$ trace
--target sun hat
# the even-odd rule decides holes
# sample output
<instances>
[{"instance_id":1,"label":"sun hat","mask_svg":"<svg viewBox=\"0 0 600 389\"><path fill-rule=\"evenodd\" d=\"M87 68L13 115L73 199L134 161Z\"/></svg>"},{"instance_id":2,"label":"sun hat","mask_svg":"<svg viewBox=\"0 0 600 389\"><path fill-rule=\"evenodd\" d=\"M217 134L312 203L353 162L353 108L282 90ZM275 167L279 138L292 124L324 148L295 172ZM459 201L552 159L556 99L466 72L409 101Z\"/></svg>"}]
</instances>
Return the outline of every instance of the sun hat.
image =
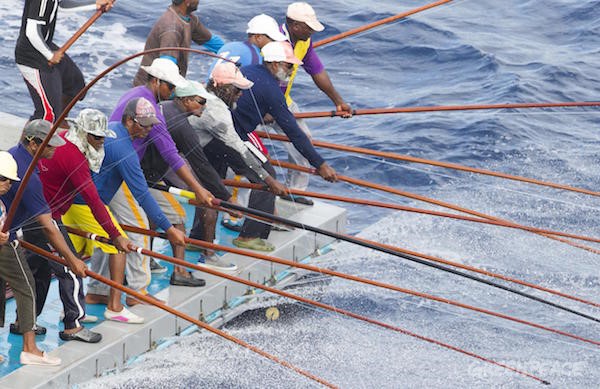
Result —
<instances>
[{"instance_id":1,"label":"sun hat","mask_svg":"<svg viewBox=\"0 0 600 389\"><path fill-rule=\"evenodd\" d=\"M261 51L265 62L285 62L300 65L304 63L296 57L295 57L293 49L290 43L286 41L283 42L271 42L267 44L263 47Z\"/></svg>"},{"instance_id":2,"label":"sun hat","mask_svg":"<svg viewBox=\"0 0 600 389\"><path fill-rule=\"evenodd\" d=\"M241 89L247 89L251 88L254 84L253 82L244 77L240 70L233 63L229 62L223 62L216 65L213 70L210 77L213 81L216 86L221 85L232 84L237 87Z\"/></svg>"},{"instance_id":3,"label":"sun hat","mask_svg":"<svg viewBox=\"0 0 600 389\"><path fill-rule=\"evenodd\" d=\"M134 98L128 101L123 114L125 117L125 115L135 119L140 125L146 127L160 123L160 120L156 116L156 111L154 107L150 101L142 97Z\"/></svg>"},{"instance_id":4,"label":"sun hat","mask_svg":"<svg viewBox=\"0 0 600 389\"><path fill-rule=\"evenodd\" d=\"M180 75L178 66L171 60L166 58L159 57L155 59L150 66L142 66L140 67L150 75L158 79L169 83L176 86L176 87L184 84L186 80Z\"/></svg>"},{"instance_id":5,"label":"sun hat","mask_svg":"<svg viewBox=\"0 0 600 389\"><path fill-rule=\"evenodd\" d=\"M38 138L44 140L49 133L52 127L52 123L46 120L42 119L36 119L28 122L25 126L23 132L23 136L26 138ZM54 147L58 147L62 146L66 143L61 137L54 133L47 145Z\"/></svg>"},{"instance_id":6,"label":"sun hat","mask_svg":"<svg viewBox=\"0 0 600 389\"><path fill-rule=\"evenodd\" d=\"M71 119L66 119L70 124L80 128L86 133L102 137L116 138L116 133L108 128L108 121L106 115L97 109L86 108L81 111L75 120Z\"/></svg>"},{"instance_id":7,"label":"sun hat","mask_svg":"<svg viewBox=\"0 0 600 389\"><path fill-rule=\"evenodd\" d=\"M9 179L13 181L20 181L17 171L17 164L14 158L11 154L6 151L0 151L0 175Z\"/></svg>"},{"instance_id":8,"label":"sun hat","mask_svg":"<svg viewBox=\"0 0 600 389\"><path fill-rule=\"evenodd\" d=\"M186 80L185 85L177 87L174 93L176 97L180 97L199 96L207 100L216 98L216 96L211 93L209 93L201 83L196 81Z\"/></svg>"},{"instance_id":9,"label":"sun hat","mask_svg":"<svg viewBox=\"0 0 600 389\"><path fill-rule=\"evenodd\" d=\"M283 41L287 39L285 35L279 31L279 27L277 23L274 18L265 14L261 14L252 18L248 23L248 28L245 33L252 34L262 34L266 35L271 39L275 41Z\"/></svg>"},{"instance_id":10,"label":"sun hat","mask_svg":"<svg viewBox=\"0 0 600 389\"><path fill-rule=\"evenodd\" d=\"M306 23L311 29L317 32L323 31L325 27L318 21L316 14L314 10L308 3L304 2L296 2L289 5L287 9L287 17L293 20Z\"/></svg>"}]
</instances>

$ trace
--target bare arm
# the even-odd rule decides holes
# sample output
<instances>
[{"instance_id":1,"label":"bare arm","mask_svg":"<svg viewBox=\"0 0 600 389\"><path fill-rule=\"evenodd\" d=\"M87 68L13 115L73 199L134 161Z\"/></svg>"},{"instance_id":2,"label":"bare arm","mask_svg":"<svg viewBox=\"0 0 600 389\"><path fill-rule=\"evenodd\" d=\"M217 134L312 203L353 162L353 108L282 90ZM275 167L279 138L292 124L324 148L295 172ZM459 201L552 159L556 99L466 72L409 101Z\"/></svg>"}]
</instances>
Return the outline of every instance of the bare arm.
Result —
<instances>
[{"instance_id":1,"label":"bare arm","mask_svg":"<svg viewBox=\"0 0 600 389\"><path fill-rule=\"evenodd\" d=\"M319 73L312 76L314 82L320 90L321 90L329 97L336 107L336 111L341 111L347 113L343 117L352 117L352 109L350 105L345 102L341 96L337 91L334 86L325 69L323 71Z\"/></svg>"}]
</instances>

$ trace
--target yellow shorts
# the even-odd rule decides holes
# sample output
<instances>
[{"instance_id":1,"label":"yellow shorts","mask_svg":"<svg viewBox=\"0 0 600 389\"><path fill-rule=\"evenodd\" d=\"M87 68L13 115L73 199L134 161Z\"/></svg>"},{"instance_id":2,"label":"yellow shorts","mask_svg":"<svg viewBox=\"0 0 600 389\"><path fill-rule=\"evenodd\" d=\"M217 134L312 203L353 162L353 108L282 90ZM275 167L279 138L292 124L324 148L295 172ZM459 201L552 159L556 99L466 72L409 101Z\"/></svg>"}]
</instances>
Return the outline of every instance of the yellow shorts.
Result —
<instances>
[{"instance_id":1,"label":"yellow shorts","mask_svg":"<svg viewBox=\"0 0 600 389\"><path fill-rule=\"evenodd\" d=\"M65 225L101 236L109 238L109 236L95 218L91 210L88 205L73 204L63 216L62 221ZM85 238L78 235L70 234L69 235L76 250L83 255L91 256L96 247L100 248L104 253L111 254L115 254L119 252L114 246ZM108 207L105 206L113 223L123 237L127 237Z\"/></svg>"}]
</instances>

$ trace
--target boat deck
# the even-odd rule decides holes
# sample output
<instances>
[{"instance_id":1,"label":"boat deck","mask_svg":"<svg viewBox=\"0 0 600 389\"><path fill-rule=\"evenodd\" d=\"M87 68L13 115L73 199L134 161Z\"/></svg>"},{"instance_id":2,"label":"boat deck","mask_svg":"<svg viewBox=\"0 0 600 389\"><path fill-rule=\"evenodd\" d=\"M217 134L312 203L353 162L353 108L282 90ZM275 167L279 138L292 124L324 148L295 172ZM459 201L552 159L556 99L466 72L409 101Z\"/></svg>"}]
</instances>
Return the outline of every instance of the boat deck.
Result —
<instances>
[{"instance_id":1,"label":"boat deck","mask_svg":"<svg viewBox=\"0 0 600 389\"><path fill-rule=\"evenodd\" d=\"M94 378L108 371L122 368L139 355L156 347L164 339L181 333L193 325L153 306L138 305L129 309L146 318L144 324L135 325L103 321L104 305L88 305L88 313L100 317L98 323L85 325L104 335L99 344L87 344L75 341L65 342L59 339L58 332L63 328L58 316L63 308L58 295L56 282L54 281L43 312L37 322L48 328L48 334L36 337L39 347L53 355L61 356L63 363L58 367L22 366L18 363L22 344L22 336L9 334L8 325L15 319L15 304L13 299L7 303L5 328L0 329L0 352L6 359L0 366L0 388L67 387ZM201 319L217 327L244 311L242 305L255 292L245 285L207 274L194 273L208 282L203 288L169 287L170 264L161 262L169 268L169 272L153 275L149 291L175 308L187 314ZM273 231L269 239L277 248L271 255L297 261L310 260L311 256L327 248L334 242L332 238L297 229L292 231ZM303 223L338 232L344 232L346 221L345 209L317 201L312 207L292 204L278 199L277 208L280 215ZM220 253L227 259L237 264L240 269L236 276L260 283L280 287L302 275L304 271L297 272L285 266L228 253ZM217 236L219 243L230 246L235 233L220 227ZM170 248L167 242L157 239L154 244L154 250L170 255ZM198 254L187 250L185 259L193 263Z\"/></svg>"}]
</instances>

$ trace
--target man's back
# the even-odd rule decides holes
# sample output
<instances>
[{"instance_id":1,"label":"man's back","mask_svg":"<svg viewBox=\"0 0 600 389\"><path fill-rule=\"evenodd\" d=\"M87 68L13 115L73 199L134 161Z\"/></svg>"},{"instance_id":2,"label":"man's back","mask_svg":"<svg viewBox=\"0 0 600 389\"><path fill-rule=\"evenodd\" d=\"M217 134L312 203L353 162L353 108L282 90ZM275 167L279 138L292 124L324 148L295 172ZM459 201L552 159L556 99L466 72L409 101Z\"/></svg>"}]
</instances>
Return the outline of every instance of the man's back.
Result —
<instances>
[{"instance_id":1,"label":"man's back","mask_svg":"<svg viewBox=\"0 0 600 389\"><path fill-rule=\"evenodd\" d=\"M147 38L144 50L165 47L181 47L190 48L192 40L199 44L207 43L211 38L212 34L199 20L195 15L191 14L189 18L189 22L184 20L174 11L172 7L168 7L166 11L156 22ZM169 56L175 61L179 68L181 75L185 77L187 73L189 53L186 51L176 51L163 51L144 55L142 59L141 66L149 66L155 59L162 56ZM137 73L134 79L133 85L137 86L145 84L147 80L147 73L140 68Z\"/></svg>"}]
</instances>

